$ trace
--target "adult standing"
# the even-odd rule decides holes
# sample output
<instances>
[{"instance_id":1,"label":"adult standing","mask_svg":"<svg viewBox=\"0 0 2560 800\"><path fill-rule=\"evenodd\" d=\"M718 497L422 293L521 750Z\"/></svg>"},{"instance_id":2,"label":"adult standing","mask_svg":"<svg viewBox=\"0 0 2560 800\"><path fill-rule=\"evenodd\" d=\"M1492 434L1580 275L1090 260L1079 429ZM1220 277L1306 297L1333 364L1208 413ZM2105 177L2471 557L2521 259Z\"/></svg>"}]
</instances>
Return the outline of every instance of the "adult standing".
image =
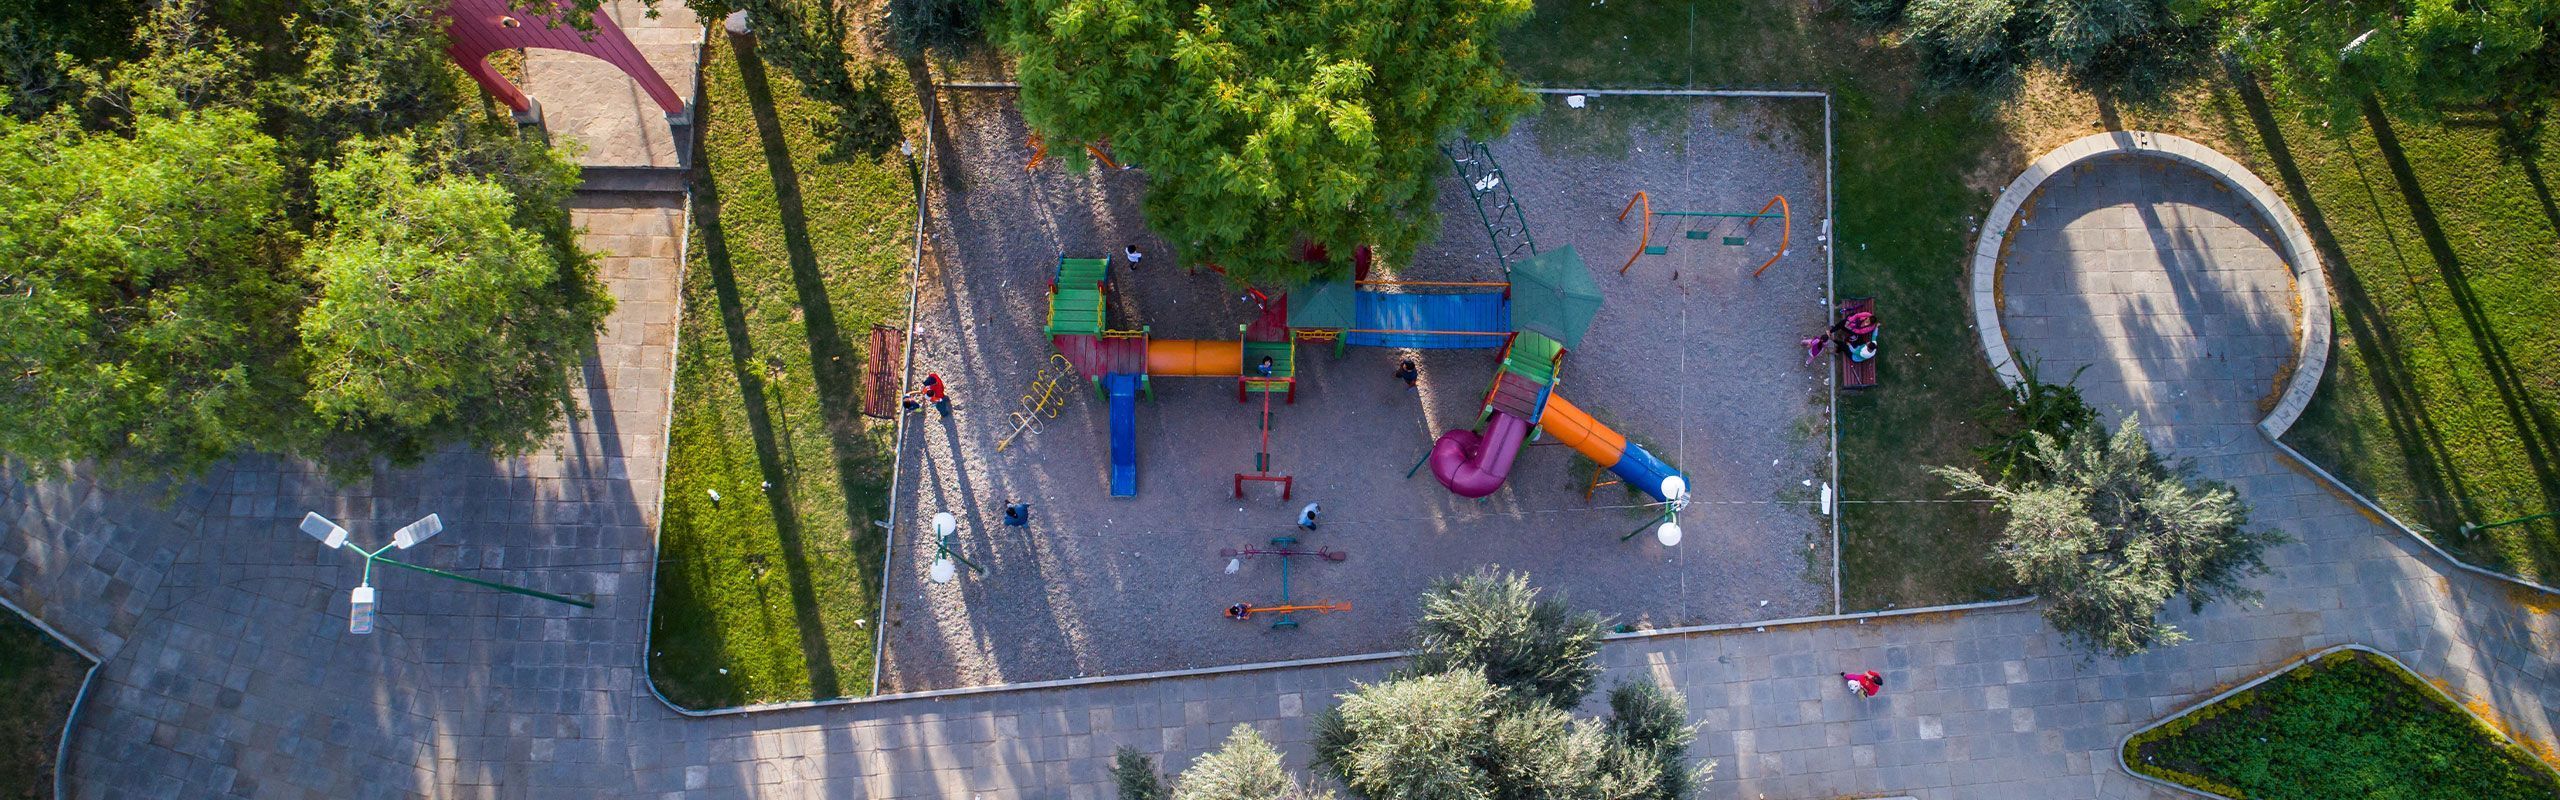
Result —
<instances>
[{"instance_id":1,"label":"adult standing","mask_svg":"<svg viewBox=\"0 0 2560 800\"><path fill-rule=\"evenodd\" d=\"M937 373L928 373L923 380L922 387L926 397L935 407L941 416L945 418L951 417L950 403L947 393L947 389Z\"/></svg>"}]
</instances>

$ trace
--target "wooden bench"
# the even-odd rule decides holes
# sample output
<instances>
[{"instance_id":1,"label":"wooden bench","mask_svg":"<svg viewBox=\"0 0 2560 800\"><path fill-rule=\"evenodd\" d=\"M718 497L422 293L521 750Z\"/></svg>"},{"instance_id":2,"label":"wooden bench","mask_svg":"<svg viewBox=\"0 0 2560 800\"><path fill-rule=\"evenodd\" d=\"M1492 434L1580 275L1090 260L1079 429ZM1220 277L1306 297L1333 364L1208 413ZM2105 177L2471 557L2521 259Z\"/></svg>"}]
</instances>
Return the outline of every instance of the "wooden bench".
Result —
<instances>
[{"instance_id":1,"label":"wooden bench","mask_svg":"<svg viewBox=\"0 0 2560 800\"><path fill-rule=\"evenodd\" d=\"M903 362L902 355L905 332L897 328L884 325L875 325L871 331L863 381L863 414L884 419L895 418L901 386L899 370Z\"/></svg>"},{"instance_id":2,"label":"wooden bench","mask_svg":"<svg viewBox=\"0 0 2560 800\"><path fill-rule=\"evenodd\" d=\"M1861 362L1851 361L1846 347L1834 348L1838 353L1837 360L1840 366L1840 387L1845 390L1861 390L1876 386L1879 382L1877 364L1881 357L1880 340L1877 357ZM1872 296L1846 299L1840 306L1839 313L1841 319L1860 312L1873 312L1875 304Z\"/></svg>"}]
</instances>

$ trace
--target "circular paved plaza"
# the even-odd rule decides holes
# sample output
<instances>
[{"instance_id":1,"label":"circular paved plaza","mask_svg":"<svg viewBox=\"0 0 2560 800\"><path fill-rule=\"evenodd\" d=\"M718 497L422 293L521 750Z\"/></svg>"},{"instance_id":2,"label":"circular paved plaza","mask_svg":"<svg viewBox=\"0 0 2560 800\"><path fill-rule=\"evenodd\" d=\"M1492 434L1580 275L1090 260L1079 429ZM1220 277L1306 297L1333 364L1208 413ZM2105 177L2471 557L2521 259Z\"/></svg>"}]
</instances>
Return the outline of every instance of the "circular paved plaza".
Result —
<instances>
[{"instance_id":1,"label":"circular paved plaza","mask_svg":"<svg viewBox=\"0 0 2560 800\"><path fill-rule=\"evenodd\" d=\"M2019 359L2048 383L2076 379L2086 398L2114 420L2138 412L2150 437L2165 451L2195 453L2217 450L2258 435L2252 428L2274 404L2296 352L2299 314L2294 276L2267 221L2238 193L2203 171L2164 159L2115 154L2086 160L2050 176L2022 208L1999 267L1999 323Z\"/></svg>"}]
</instances>

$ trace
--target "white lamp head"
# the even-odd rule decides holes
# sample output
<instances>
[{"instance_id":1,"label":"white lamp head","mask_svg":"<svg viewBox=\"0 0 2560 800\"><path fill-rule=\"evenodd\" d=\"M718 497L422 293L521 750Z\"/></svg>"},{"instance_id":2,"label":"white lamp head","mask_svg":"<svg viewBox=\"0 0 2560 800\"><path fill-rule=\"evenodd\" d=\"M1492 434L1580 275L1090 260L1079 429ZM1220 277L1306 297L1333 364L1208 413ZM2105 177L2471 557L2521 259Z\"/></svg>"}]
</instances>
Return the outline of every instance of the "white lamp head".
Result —
<instances>
[{"instance_id":1,"label":"white lamp head","mask_svg":"<svg viewBox=\"0 0 2560 800\"><path fill-rule=\"evenodd\" d=\"M934 560L929 568L928 577L935 584L947 584L956 578L956 568L952 560L944 558Z\"/></svg>"},{"instance_id":2,"label":"white lamp head","mask_svg":"<svg viewBox=\"0 0 2560 800\"><path fill-rule=\"evenodd\" d=\"M369 634L373 631L375 619L375 589L369 586L359 586L352 591L349 619L349 633L357 635Z\"/></svg>"},{"instance_id":3,"label":"white lamp head","mask_svg":"<svg viewBox=\"0 0 2560 800\"><path fill-rule=\"evenodd\" d=\"M1689 490L1684 477L1677 475L1672 475L1665 477L1660 486L1660 495L1676 510L1684 508L1689 500Z\"/></svg>"},{"instance_id":4,"label":"white lamp head","mask_svg":"<svg viewBox=\"0 0 2560 800\"><path fill-rule=\"evenodd\" d=\"M440 533L443 528L439 515L431 514L396 531L393 537L393 546L403 550L408 549Z\"/></svg>"},{"instance_id":5,"label":"white lamp head","mask_svg":"<svg viewBox=\"0 0 2560 800\"><path fill-rule=\"evenodd\" d=\"M1656 535L1657 541L1665 547L1677 546L1680 542L1682 537L1682 529L1676 521L1666 521L1657 528Z\"/></svg>"},{"instance_id":6,"label":"white lamp head","mask_svg":"<svg viewBox=\"0 0 2560 800\"><path fill-rule=\"evenodd\" d=\"M950 536L956 532L956 518L948 512L937 512L931 519L932 529L937 536Z\"/></svg>"},{"instance_id":7,"label":"white lamp head","mask_svg":"<svg viewBox=\"0 0 2560 800\"><path fill-rule=\"evenodd\" d=\"M330 548L335 549L345 545L349 535L347 530L315 512L307 512L299 527L303 531Z\"/></svg>"}]
</instances>

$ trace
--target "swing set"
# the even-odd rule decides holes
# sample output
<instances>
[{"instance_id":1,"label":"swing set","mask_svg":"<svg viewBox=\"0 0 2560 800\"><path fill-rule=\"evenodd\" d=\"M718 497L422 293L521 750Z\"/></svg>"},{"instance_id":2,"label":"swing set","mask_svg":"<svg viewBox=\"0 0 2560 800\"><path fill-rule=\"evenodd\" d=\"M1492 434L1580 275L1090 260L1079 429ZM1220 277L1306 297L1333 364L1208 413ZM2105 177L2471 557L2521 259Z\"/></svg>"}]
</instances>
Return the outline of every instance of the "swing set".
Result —
<instances>
[{"instance_id":1,"label":"swing set","mask_svg":"<svg viewBox=\"0 0 2560 800\"><path fill-rule=\"evenodd\" d=\"M1033 150L1024 167L1025 172L1036 171L1045 161L1047 154L1046 142L1037 132L1028 133L1026 144ZM1123 168L1102 147L1089 142L1084 146L1088 155L1104 166L1115 170Z\"/></svg>"},{"instance_id":2,"label":"swing set","mask_svg":"<svg viewBox=\"0 0 2560 800\"><path fill-rule=\"evenodd\" d=\"M1721 245L1738 247L1748 244L1748 235L1762 219L1779 219L1781 236L1777 252L1752 273L1755 279L1788 253L1791 241L1791 215L1786 197L1776 195L1757 212L1655 211L1651 209L1648 193L1639 189L1616 218L1621 224L1629 213L1641 210L1641 225L1639 246L1622 267L1619 274L1624 275L1643 255L1662 255L1668 253L1668 245L1657 245L1650 243L1654 217L1682 217L1744 220L1744 234L1736 235L1715 230L1695 229L1685 231L1685 239L1701 240L1721 237Z\"/></svg>"}]
</instances>

